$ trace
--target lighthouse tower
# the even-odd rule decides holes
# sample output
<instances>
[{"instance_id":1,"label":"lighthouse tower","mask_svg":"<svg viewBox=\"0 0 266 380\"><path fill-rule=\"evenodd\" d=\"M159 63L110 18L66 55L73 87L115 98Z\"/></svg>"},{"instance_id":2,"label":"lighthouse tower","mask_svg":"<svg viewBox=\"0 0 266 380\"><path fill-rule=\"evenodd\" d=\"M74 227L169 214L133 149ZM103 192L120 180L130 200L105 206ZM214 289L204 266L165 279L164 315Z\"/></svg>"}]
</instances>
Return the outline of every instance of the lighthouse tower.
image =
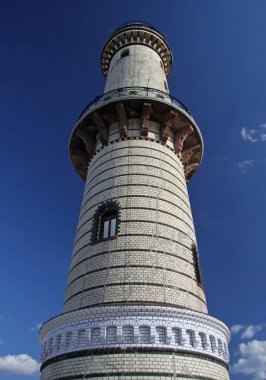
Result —
<instances>
[{"instance_id":1,"label":"lighthouse tower","mask_svg":"<svg viewBox=\"0 0 266 380\"><path fill-rule=\"evenodd\" d=\"M203 143L199 128L187 108L169 93L167 78L172 66L172 53L163 35L152 26L142 22L128 22L114 31L104 46L101 56L101 67L106 80L104 93L96 98L82 111L72 133L70 141L70 156L77 174L86 182L62 313L46 322L41 329L42 352L41 380L73 379L148 380L191 379L228 380L228 343L231 335L224 323L208 314L205 293L202 281L196 240L187 187L187 183L198 168L202 158Z\"/></svg>"}]
</instances>

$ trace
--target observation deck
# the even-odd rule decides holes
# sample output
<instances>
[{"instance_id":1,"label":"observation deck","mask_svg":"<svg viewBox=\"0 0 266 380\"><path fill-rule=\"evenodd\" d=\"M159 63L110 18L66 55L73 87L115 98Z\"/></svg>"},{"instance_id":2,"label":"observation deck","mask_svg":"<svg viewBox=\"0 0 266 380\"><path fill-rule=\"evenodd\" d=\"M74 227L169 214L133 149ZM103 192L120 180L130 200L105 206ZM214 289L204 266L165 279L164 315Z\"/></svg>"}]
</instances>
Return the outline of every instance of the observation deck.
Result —
<instances>
[{"instance_id":1,"label":"observation deck","mask_svg":"<svg viewBox=\"0 0 266 380\"><path fill-rule=\"evenodd\" d=\"M203 153L203 140L199 129L189 110L181 101L167 93L154 88L142 87L124 87L107 92L97 97L84 108L79 117L72 133L70 141L70 156L75 169L82 179L86 179L88 163L96 151L97 139L99 138L103 146L111 142L109 137L108 126L114 122L118 121L121 126L120 138L129 138L127 135L127 119L132 118L141 119L143 123L140 127L140 133L139 138L149 138L149 134L148 127L144 130L143 124L148 125L149 120L159 123L160 127L158 142L165 143L171 133L174 140L174 149L176 153L180 154L184 165L186 179L189 180L198 167L201 161Z\"/></svg>"}]
</instances>

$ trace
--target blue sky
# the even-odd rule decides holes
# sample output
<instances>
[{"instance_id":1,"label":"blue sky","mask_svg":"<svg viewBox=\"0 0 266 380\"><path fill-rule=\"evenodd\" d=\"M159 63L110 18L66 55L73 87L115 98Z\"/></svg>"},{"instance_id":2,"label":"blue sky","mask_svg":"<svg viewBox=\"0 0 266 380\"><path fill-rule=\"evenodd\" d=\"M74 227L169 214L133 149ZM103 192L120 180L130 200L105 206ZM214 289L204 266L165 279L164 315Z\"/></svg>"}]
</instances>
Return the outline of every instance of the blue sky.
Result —
<instances>
[{"instance_id":1,"label":"blue sky","mask_svg":"<svg viewBox=\"0 0 266 380\"><path fill-rule=\"evenodd\" d=\"M233 330L230 348L231 354L232 380L266 379L266 299L265 295L266 239L266 44L265 1L209 0L120 1L50 0L0 0L0 114L1 128L0 151L2 164L0 168L1 182L0 212L1 250L0 281L1 296L0 313L0 379L39 379L35 361L39 356L38 325L61 311L83 188L83 183L73 171L68 155L69 136L80 110L96 96L103 92L104 82L99 63L101 50L112 29L129 20L138 19L151 23L165 34L174 55L174 64L169 79L170 92L190 108L201 130L205 144L205 153L201 167L192 179L189 188L209 309L209 313L225 321Z\"/></svg>"}]
</instances>

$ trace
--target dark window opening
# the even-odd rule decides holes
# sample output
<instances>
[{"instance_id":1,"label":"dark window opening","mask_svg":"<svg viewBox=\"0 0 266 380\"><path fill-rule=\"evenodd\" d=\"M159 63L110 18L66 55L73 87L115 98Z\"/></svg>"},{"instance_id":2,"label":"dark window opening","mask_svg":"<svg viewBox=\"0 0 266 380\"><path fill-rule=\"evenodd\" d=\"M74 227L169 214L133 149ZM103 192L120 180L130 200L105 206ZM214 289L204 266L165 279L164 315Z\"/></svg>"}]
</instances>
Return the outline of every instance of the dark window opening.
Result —
<instances>
[{"instance_id":1,"label":"dark window opening","mask_svg":"<svg viewBox=\"0 0 266 380\"><path fill-rule=\"evenodd\" d=\"M166 91L168 91L168 89L166 81L164 81L164 86Z\"/></svg>"},{"instance_id":2,"label":"dark window opening","mask_svg":"<svg viewBox=\"0 0 266 380\"><path fill-rule=\"evenodd\" d=\"M91 232L91 244L94 244L104 239L109 239L114 238L118 235L119 231L120 219L120 209L119 204L115 201L109 200L102 203L95 212L92 225Z\"/></svg>"},{"instance_id":3,"label":"dark window opening","mask_svg":"<svg viewBox=\"0 0 266 380\"><path fill-rule=\"evenodd\" d=\"M127 50L123 50L121 54L121 59L126 57L129 56L129 49L125 49Z\"/></svg>"},{"instance_id":4,"label":"dark window opening","mask_svg":"<svg viewBox=\"0 0 266 380\"><path fill-rule=\"evenodd\" d=\"M100 224L100 228L99 239L103 239L115 236L117 235L117 210L112 208L110 209L108 208L102 212L101 217Z\"/></svg>"},{"instance_id":5,"label":"dark window opening","mask_svg":"<svg viewBox=\"0 0 266 380\"><path fill-rule=\"evenodd\" d=\"M193 261L194 267L196 279L198 283L198 284L202 285L202 277L199 264L199 258L197 249L195 245L192 247Z\"/></svg>"}]
</instances>

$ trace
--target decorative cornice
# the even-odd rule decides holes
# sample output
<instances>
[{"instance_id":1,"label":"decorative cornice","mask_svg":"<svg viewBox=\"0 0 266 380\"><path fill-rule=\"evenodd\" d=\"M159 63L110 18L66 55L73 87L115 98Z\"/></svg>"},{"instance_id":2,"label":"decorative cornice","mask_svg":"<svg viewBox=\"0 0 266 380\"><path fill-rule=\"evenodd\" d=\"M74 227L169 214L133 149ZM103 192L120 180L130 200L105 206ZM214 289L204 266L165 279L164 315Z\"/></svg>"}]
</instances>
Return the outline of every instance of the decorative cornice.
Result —
<instances>
[{"instance_id":1,"label":"decorative cornice","mask_svg":"<svg viewBox=\"0 0 266 380\"><path fill-rule=\"evenodd\" d=\"M129 349L133 347L136 349L141 348L163 350L175 350L206 355L228 363L229 357L227 345L230 339L230 333L227 327L220 321L210 316L189 310L155 306L142 305L119 305L84 309L60 315L46 323L40 330L40 335L43 343L42 362L59 355L84 350L99 350L123 347ZM132 326L132 341L124 341L123 326ZM148 328L150 338L141 338L141 326ZM108 327L114 328L115 334L112 339L108 339ZM157 334L158 328L166 334L162 340ZM97 329L98 339L93 338ZM210 337L216 342L211 346ZM82 339L78 337L81 331L83 332ZM67 340L71 335L71 339L67 343ZM203 342L201 336L205 337Z\"/></svg>"},{"instance_id":2,"label":"decorative cornice","mask_svg":"<svg viewBox=\"0 0 266 380\"><path fill-rule=\"evenodd\" d=\"M111 61L116 52L125 47L131 45L143 45L147 47L152 49L157 52L161 59L164 67L165 74L167 75L170 73L172 64L172 54L170 49L167 43L164 38L159 32L152 28L144 24L140 25L132 24L119 29L114 33L112 34L110 38L106 43L102 51L101 58L101 66L104 76L106 77L108 73Z\"/></svg>"}]
</instances>

